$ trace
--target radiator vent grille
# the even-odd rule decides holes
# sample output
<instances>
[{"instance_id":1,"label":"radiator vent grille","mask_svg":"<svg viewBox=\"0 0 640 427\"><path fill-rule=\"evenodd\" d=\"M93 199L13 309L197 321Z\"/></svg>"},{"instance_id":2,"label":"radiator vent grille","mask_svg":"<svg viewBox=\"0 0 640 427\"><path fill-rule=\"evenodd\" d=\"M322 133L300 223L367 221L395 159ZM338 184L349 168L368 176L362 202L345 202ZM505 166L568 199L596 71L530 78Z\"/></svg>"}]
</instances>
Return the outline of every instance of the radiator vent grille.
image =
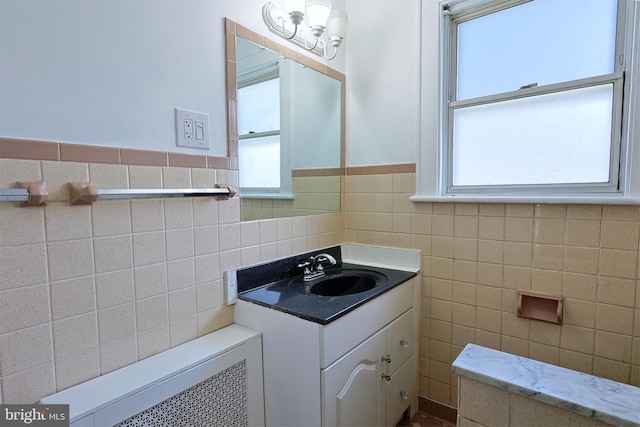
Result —
<instances>
[{"instance_id":1,"label":"radiator vent grille","mask_svg":"<svg viewBox=\"0 0 640 427\"><path fill-rule=\"evenodd\" d=\"M247 395L247 375L246 360L237 363L194 386L156 405L137 414L117 425L117 427L141 427L154 426L179 427L228 426L248 426Z\"/></svg>"}]
</instances>

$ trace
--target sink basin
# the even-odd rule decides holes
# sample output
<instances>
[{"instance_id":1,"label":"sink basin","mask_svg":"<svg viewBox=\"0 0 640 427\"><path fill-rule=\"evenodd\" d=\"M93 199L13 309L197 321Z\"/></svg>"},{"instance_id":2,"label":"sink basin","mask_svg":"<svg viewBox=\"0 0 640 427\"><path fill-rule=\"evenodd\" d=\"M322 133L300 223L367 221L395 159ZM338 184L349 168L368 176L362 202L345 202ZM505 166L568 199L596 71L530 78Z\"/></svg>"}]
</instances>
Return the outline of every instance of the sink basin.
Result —
<instances>
[{"instance_id":1,"label":"sink basin","mask_svg":"<svg viewBox=\"0 0 640 427\"><path fill-rule=\"evenodd\" d=\"M320 296L343 296L356 294L368 291L374 288L381 280L385 279L384 275L372 272L364 271L343 272L338 273L325 276L314 281L309 289L309 293Z\"/></svg>"}]
</instances>

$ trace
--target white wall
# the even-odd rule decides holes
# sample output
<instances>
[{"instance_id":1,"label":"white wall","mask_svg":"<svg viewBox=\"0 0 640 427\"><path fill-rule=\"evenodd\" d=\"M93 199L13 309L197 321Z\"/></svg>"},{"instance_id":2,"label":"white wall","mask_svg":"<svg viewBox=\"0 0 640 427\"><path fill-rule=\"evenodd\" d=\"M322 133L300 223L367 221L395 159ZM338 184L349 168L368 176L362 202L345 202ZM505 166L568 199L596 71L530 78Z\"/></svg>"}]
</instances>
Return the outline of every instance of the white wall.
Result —
<instances>
[{"instance_id":1,"label":"white wall","mask_svg":"<svg viewBox=\"0 0 640 427\"><path fill-rule=\"evenodd\" d=\"M276 41L286 42L269 32L262 21L261 9L266 0L31 0L0 0L0 137L20 138L226 156L226 133L224 29L223 18L227 17ZM210 114L211 151L175 147L174 111L176 107ZM332 67L344 73L344 57L330 62Z\"/></svg>"},{"instance_id":2,"label":"white wall","mask_svg":"<svg viewBox=\"0 0 640 427\"><path fill-rule=\"evenodd\" d=\"M349 18L346 73L348 91L346 164L351 166L404 163L415 163L419 136L419 118L420 0L348 0L347 7ZM437 26L434 33L437 38Z\"/></svg>"}]
</instances>

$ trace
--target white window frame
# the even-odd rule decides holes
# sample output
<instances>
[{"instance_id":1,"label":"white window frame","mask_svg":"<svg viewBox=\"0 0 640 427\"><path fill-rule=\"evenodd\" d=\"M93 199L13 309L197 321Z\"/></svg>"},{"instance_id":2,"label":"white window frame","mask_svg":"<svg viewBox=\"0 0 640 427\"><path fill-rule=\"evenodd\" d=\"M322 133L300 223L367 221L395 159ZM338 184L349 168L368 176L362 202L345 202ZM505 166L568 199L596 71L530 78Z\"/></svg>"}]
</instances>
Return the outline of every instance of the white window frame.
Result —
<instances>
[{"instance_id":1,"label":"white window frame","mask_svg":"<svg viewBox=\"0 0 640 427\"><path fill-rule=\"evenodd\" d=\"M567 192L567 187L560 189L549 186L541 186L501 189L491 188L492 192L464 191L451 192L449 188L450 176L449 157L447 140L450 135L449 116L449 84L452 74L449 67L450 18L470 10L487 7L501 7L525 2L520 0L422 0L421 20L421 88L420 139L418 154L416 195L412 197L412 201L439 202L547 203L640 204L640 120L632 120L640 115L640 0L620 0L619 16L624 24L618 26L618 41L622 44L617 51L623 54L624 64L620 70L616 70L614 79L618 82L618 90L624 90L622 117L617 118L621 123L620 144L612 144L619 147L619 151L612 154L613 161L619 161L619 181L617 191L581 190L578 185ZM550 87L525 89L527 94L536 94ZM585 79L580 84L588 85L601 81L597 78ZM622 85L622 72L625 77Z\"/></svg>"}]
</instances>

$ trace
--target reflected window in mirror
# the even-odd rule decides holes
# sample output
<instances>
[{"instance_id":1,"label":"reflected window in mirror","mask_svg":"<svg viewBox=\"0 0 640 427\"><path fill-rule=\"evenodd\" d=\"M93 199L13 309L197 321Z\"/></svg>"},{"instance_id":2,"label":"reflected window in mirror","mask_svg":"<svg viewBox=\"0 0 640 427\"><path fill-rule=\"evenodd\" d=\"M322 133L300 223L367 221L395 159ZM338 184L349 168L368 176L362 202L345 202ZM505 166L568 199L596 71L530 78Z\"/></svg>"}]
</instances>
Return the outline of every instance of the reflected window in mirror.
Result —
<instances>
[{"instance_id":1,"label":"reflected window in mirror","mask_svg":"<svg viewBox=\"0 0 640 427\"><path fill-rule=\"evenodd\" d=\"M276 53L239 37L237 43L238 54L237 85L238 109L238 159L240 192L242 197L259 198L293 198L291 164L289 160L289 139L283 125L286 121L287 109L282 87L282 80L287 78L286 60Z\"/></svg>"},{"instance_id":2,"label":"reflected window in mirror","mask_svg":"<svg viewBox=\"0 0 640 427\"><path fill-rule=\"evenodd\" d=\"M280 82L278 61L262 66L255 70L248 70L238 75L238 98L239 166L240 188L242 193L246 195L284 195L290 192L290 181L281 176L281 158L282 144L280 132Z\"/></svg>"}]
</instances>

